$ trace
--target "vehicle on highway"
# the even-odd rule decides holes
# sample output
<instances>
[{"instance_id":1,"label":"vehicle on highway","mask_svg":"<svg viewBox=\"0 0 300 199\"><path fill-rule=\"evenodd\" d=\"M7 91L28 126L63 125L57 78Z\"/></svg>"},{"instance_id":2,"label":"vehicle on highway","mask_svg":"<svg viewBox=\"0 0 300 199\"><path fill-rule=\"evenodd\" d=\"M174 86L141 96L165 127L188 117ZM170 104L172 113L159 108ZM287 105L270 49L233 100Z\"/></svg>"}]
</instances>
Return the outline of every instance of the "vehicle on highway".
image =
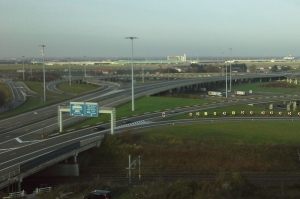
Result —
<instances>
[{"instance_id":1,"label":"vehicle on highway","mask_svg":"<svg viewBox=\"0 0 300 199\"><path fill-rule=\"evenodd\" d=\"M235 95L238 95L243 96L247 95L245 91L235 91Z\"/></svg>"},{"instance_id":2,"label":"vehicle on highway","mask_svg":"<svg viewBox=\"0 0 300 199\"><path fill-rule=\"evenodd\" d=\"M215 96L222 97L222 92L212 91L208 91L208 95L211 96Z\"/></svg>"},{"instance_id":3,"label":"vehicle on highway","mask_svg":"<svg viewBox=\"0 0 300 199\"><path fill-rule=\"evenodd\" d=\"M98 127L94 127L94 131L100 131L105 130L105 127L101 126L96 126Z\"/></svg>"},{"instance_id":4,"label":"vehicle on highway","mask_svg":"<svg viewBox=\"0 0 300 199\"><path fill-rule=\"evenodd\" d=\"M176 109L175 110L171 110L172 113L178 113L180 111Z\"/></svg>"},{"instance_id":5,"label":"vehicle on highway","mask_svg":"<svg viewBox=\"0 0 300 199\"><path fill-rule=\"evenodd\" d=\"M123 124L127 124L132 123L134 122L131 120L123 120Z\"/></svg>"},{"instance_id":6,"label":"vehicle on highway","mask_svg":"<svg viewBox=\"0 0 300 199\"><path fill-rule=\"evenodd\" d=\"M104 190L95 190L93 191L87 195L82 198L84 199L112 199L112 197L110 191Z\"/></svg>"}]
</instances>

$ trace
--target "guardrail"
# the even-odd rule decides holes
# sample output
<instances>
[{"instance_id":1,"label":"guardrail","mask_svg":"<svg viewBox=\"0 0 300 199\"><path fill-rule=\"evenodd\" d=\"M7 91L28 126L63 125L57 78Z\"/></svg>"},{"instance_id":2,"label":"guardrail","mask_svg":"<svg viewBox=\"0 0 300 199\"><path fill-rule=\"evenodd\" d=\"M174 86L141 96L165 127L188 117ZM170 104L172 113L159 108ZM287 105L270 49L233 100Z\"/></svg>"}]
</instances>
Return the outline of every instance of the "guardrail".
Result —
<instances>
[{"instance_id":1,"label":"guardrail","mask_svg":"<svg viewBox=\"0 0 300 199\"><path fill-rule=\"evenodd\" d=\"M34 192L36 194L50 192L52 189L52 187L45 187L43 188L36 188Z\"/></svg>"},{"instance_id":2,"label":"guardrail","mask_svg":"<svg viewBox=\"0 0 300 199\"><path fill-rule=\"evenodd\" d=\"M7 180L19 174L20 174L20 169L17 169L13 171L8 173L9 174L6 174L0 177L0 182L3 181Z\"/></svg>"},{"instance_id":3,"label":"guardrail","mask_svg":"<svg viewBox=\"0 0 300 199\"><path fill-rule=\"evenodd\" d=\"M3 199L7 199L18 198L25 198L26 197L26 193L24 190L20 192L9 193L9 196L5 197L3 197Z\"/></svg>"}]
</instances>

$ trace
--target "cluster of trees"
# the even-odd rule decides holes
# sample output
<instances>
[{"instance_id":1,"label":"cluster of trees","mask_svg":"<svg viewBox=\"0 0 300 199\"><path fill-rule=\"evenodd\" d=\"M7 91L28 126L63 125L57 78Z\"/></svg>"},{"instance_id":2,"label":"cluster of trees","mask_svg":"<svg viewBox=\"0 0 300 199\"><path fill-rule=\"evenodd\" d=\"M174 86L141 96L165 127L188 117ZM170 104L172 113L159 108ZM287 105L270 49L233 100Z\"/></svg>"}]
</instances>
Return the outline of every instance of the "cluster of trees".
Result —
<instances>
[{"instance_id":1,"label":"cluster of trees","mask_svg":"<svg viewBox=\"0 0 300 199\"><path fill-rule=\"evenodd\" d=\"M281 67L280 71L277 65L275 65L269 70L272 72L284 71L288 71L294 69L290 66L285 66Z\"/></svg>"}]
</instances>

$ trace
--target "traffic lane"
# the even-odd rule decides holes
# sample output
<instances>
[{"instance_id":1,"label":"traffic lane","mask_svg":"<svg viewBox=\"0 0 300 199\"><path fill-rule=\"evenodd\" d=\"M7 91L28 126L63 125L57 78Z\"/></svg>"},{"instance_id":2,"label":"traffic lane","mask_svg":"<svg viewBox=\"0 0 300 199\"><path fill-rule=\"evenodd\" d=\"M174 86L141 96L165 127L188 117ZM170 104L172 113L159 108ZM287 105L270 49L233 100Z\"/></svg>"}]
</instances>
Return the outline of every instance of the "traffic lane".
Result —
<instances>
[{"instance_id":1,"label":"traffic lane","mask_svg":"<svg viewBox=\"0 0 300 199\"><path fill-rule=\"evenodd\" d=\"M23 139L26 141L30 141L34 140L39 139L43 136L45 136L45 137L49 134L53 132L59 132L58 118L58 114L56 110L56 115L49 115L53 117L51 117L45 120L39 121L38 120L27 126L17 129L1 134L0 133L0 138L2 142L17 138L18 137ZM89 119L88 117L78 117L70 116L69 112L64 114L62 114L63 126L69 126L83 121ZM100 104L100 108L102 106L101 104L106 105L111 101L110 96L106 101L102 101ZM33 111L32 115L40 115L40 112L36 111L37 112ZM46 112L42 115L47 117L47 116L53 112L49 111L49 113ZM20 125L18 121L13 125ZM124 99L125 98L121 97L120 101ZM116 98L114 101L118 101Z\"/></svg>"},{"instance_id":2,"label":"traffic lane","mask_svg":"<svg viewBox=\"0 0 300 199\"><path fill-rule=\"evenodd\" d=\"M9 118L1 120L0 121L0 127L10 129L16 126L16 123L18 126L22 124L31 123L45 119L50 116L50 117L57 116L57 108L59 104L55 104L55 105L48 106L37 110L28 112ZM88 101L90 97L91 98L98 98L99 96L100 95L105 93L112 89L114 87L109 87L111 88L106 88L105 90L97 91L96 93L92 93L85 96L82 96L72 100L68 100L62 104L66 104L72 101L77 101L81 100L84 101Z\"/></svg>"},{"instance_id":3,"label":"traffic lane","mask_svg":"<svg viewBox=\"0 0 300 199\"><path fill-rule=\"evenodd\" d=\"M92 138L99 137L106 131L100 132L94 132L90 134L86 134L82 130L79 132L77 131L70 133L43 140L39 142L33 142L20 147L13 150L7 150L6 152L0 153L0 157L1 161L0 166L0 176L8 173L11 169L11 168L21 164L30 160L36 157L46 154L59 148L61 148L77 142L82 141L88 140Z\"/></svg>"},{"instance_id":4,"label":"traffic lane","mask_svg":"<svg viewBox=\"0 0 300 199\"><path fill-rule=\"evenodd\" d=\"M211 118L203 119L199 118L195 119L173 120L165 121L146 122L137 124L133 123L130 125L124 126L126 125L121 125L120 127L115 129L115 134L117 134L129 129L134 130L138 130L156 127L163 126L172 126L180 124L204 123L219 122L225 122L246 121L295 121L300 121L300 118L295 117L291 118L287 118L269 117L268 118L254 117L247 118L241 117L236 117L228 118L225 117L221 118Z\"/></svg>"}]
</instances>

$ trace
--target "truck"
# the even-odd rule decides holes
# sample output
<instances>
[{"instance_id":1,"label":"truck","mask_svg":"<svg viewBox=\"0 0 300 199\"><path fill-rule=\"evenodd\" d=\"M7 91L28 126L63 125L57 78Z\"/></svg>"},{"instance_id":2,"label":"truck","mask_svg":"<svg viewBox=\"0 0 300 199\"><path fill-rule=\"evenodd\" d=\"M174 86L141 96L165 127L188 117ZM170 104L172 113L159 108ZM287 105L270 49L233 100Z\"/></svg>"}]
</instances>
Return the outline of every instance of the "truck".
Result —
<instances>
[{"instance_id":1,"label":"truck","mask_svg":"<svg viewBox=\"0 0 300 199\"><path fill-rule=\"evenodd\" d=\"M215 96L222 97L222 92L212 91L208 91L208 95L211 96Z\"/></svg>"},{"instance_id":2,"label":"truck","mask_svg":"<svg viewBox=\"0 0 300 199\"><path fill-rule=\"evenodd\" d=\"M245 96L246 94L246 92L244 91L235 91L235 95Z\"/></svg>"}]
</instances>

